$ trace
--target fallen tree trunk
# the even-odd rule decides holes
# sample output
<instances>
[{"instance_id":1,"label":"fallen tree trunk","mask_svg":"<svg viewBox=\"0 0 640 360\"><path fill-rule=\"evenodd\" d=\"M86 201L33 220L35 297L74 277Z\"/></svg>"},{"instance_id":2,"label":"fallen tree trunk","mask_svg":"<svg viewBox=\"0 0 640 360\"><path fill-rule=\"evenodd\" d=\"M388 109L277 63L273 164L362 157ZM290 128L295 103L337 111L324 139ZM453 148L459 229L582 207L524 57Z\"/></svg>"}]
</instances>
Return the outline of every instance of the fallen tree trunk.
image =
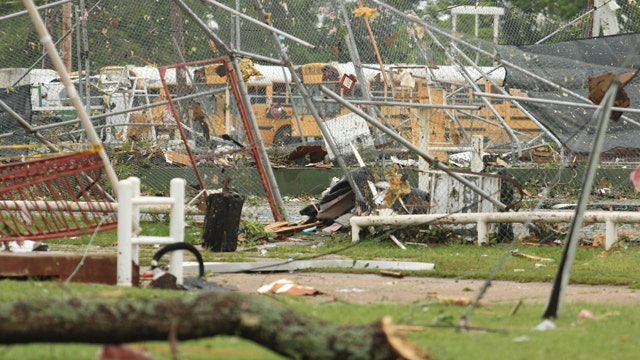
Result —
<instances>
[{"instance_id":1,"label":"fallen tree trunk","mask_svg":"<svg viewBox=\"0 0 640 360\"><path fill-rule=\"evenodd\" d=\"M12 344L42 342L53 343L75 342L102 344L114 344L169 339L169 334L175 334L178 340L184 340L222 335L238 336L255 342L287 357L303 359L429 359L402 336L388 318L369 325L345 325L326 322L292 310L267 298L232 292L217 292L158 299L102 298L62 298L23 300L12 303L0 303L0 344Z\"/></svg>"}]
</instances>

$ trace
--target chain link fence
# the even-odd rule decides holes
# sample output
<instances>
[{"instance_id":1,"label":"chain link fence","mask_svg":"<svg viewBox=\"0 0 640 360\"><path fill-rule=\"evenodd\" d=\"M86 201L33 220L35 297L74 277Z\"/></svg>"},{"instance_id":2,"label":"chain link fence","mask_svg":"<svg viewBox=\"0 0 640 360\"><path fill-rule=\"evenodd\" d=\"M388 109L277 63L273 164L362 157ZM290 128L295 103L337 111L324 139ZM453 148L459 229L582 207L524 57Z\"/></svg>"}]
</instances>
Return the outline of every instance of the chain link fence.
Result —
<instances>
[{"instance_id":1,"label":"chain link fence","mask_svg":"<svg viewBox=\"0 0 640 360\"><path fill-rule=\"evenodd\" d=\"M609 83L619 81L619 111L613 113L593 191L592 206L635 209L637 197L628 175L638 162L638 86L636 78L640 7L634 2L595 1L594 8L572 1L556 13L527 2L477 1L232 1L73 0L35 2L98 132L119 178L135 175L142 179L144 193L166 194L171 177L187 178L190 200L202 204L203 193L226 185L243 194L284 198L310 190L316 196L331 184L331 178L351 174L351 185L358 188L350 201L364 214L381 207L397 207L403 213L446 213L499 211L505 208L524 210L576 202L597 124L597 108ZM1 88L0 139L3 160L9 162L86 145L87 140L70 100L19 0L0 3ZM494 228L498 238L512 237L508 225ZM290 170L303 167L314 174L309 178ZM271 164L271 171L258 171L265 160ZM357 171L364 164L368 172Z\"/></svg>"}]
</instances>

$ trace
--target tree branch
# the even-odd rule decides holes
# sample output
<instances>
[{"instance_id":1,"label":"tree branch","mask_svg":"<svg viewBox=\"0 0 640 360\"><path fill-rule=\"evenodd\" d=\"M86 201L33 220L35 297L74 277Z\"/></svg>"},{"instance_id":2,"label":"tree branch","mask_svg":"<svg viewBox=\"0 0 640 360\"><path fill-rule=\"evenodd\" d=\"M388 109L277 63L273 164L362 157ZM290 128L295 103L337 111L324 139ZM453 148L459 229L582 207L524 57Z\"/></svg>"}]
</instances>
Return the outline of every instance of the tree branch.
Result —
<instances>
[{"instance_id":1,"label":"tree branch","mask_svg":"<svg viewBox=\"0 0 640 360\"><path fill-rule=\"evenodd\" d=\"M253 341L287 357L305 359L429 359L429 357L407 341L387 317L369 325L342 325L319 320L262 297L234 292L217 292L158 299L130 299L126 298L106 299L82 298L21 300L13 303L0 303L0 343L5 344L44 342L76 342L102 344L114 344L168 339L172 331L178 339L184 340L223 335L237 336Z\"/></svg>"}]
</instances>

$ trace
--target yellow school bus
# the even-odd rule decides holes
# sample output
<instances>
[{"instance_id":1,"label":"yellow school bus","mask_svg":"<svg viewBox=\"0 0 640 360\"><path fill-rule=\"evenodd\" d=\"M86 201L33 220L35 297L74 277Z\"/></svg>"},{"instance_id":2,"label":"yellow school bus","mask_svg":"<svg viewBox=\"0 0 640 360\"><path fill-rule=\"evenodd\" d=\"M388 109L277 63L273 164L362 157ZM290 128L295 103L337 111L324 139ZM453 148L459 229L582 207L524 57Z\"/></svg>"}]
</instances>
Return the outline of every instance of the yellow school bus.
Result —
<instances>
[{"instance_id":1,"label":"yellow school bus","mask_svg":"<svg viewBox=\"0 0 640 360\"><path fill-rule=\"evenodd\" d=\"M249 101L256 118L263 142L269 145L273 143L276 134L282 134L283 130L277 131L290 123L289 115L290 107L289 101L290 95L288 91L289 87L285 82L289 71L281 67L256 65L257 70L264 75L252 76L246 83L247 92L249 97ZM199 92L218 91L213 95L209 95L199 100L206 111L210 130L215 136L224 134L235 135L241 134L243 130L237 119L232 118L227 105L235 103L230 97L226 75L220 71L222 64L208 64L201 68L195 69L193 73L194 84Z\"/></svg>"},{"instance_id":2,"label":"yellow school bus","mask_svg":"<svg viewBox=\"0 0 640 360\"><path fill-rule=\"evenodd\" d=\"M372 101L410 102L428 104L477 105L479 109L460 111L437 109L429 110L429 144L436 147L453 147L469 142L472 135L483 135L495 143L509 144L512 140L502 126L503 121L513 132L533 138L541 132L538 126L510 101L495 99L491 100L491 105L502 118L498 119L491 109L479 100L453 67L443 66L437 69L427 69L423 66L409 65L385 67L388 78L384 80L379 70L366 69L365 76ZM291 144L300 143L302 138L313 140L322 140L322 134L298 87L292 82L287 67L255 65L261 75L251 77L246 83L250 104L256 117L263 142L267 145ZM317 100L325 97L319 86L325 86L346 99L362 99L362 93L358 85L348 88L341 83L345 74L355 79L353 64L313 63L297 66L296 72L309 95ZM408 106L384 105L379 107L380 120L389 125L415 144L419 144L419 110ZM233 134L242 131L241 127L233 124L228 112L229 97L222 92L210 97L204 106L207 110L211 131L217 134ZM215 70L221 64L211 64L195 71L194 78L199 91L227 87L226 76L220 76ZM350 113L346 108L333 101L313 101L322 120L327 121L341 117ZM482 92L495 92L491 83L485 80L478 80L477 84ZM494 81L500 86L502 74L493 71ZM522 96L522 92L511 90L512 94ZM446 154L442 154L440 159L446 159Z\"/></svg>"}]
</instances>

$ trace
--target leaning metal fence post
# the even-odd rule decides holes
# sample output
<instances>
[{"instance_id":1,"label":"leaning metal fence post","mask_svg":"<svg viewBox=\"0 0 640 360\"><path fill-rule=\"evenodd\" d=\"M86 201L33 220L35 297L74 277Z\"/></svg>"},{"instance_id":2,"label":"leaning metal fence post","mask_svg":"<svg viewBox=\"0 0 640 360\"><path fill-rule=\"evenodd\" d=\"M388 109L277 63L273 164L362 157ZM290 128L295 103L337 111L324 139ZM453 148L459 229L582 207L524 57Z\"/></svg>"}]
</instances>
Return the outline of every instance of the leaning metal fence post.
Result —
<instances>
[{"instance_id":1,"label":"leaning metal fence post","mask_svg":"<svg viewBox=\"0 0 640 360\"><path fill-rule=\"evenodd\" d=\"M564 291L568 284L570 274L570 270L576 253L579 231L583 220L585 210L594 182L596 170L605 136L608 127L611 111L618 87L618 82L615 78L609 88L606 94L599 112L594 112L593 119L599 120L599 123L583 180L583 184L577 205L575 215L573 218L567 239L554 281L553 287L543 315L545 319L552 318L557 318L560 309Z\"/></svg>"},{"instance_id":2,"label":"leaning metal fence post","mask_svg":"<svg viewBox=\"0 0 640 360\"><path fill-rule=\"evenodd\" d=\"M365 203L365 200L360 190L354 181L337 147L331 134L330 134L318 112L316 107L311 97L300 79L297 75L293 65L286 51L281 45L276 33L272 31L272 36L274 44L277 48L285 65L289 68L292 78L300 90L305 103L315 120L321 132L324 139L329 147L335 155L337 162L356 197L356 201L360 203ZM264 9L260 0L256 0L256 7L266 19L268 16Z\"/></svg>"}]
</instances>

